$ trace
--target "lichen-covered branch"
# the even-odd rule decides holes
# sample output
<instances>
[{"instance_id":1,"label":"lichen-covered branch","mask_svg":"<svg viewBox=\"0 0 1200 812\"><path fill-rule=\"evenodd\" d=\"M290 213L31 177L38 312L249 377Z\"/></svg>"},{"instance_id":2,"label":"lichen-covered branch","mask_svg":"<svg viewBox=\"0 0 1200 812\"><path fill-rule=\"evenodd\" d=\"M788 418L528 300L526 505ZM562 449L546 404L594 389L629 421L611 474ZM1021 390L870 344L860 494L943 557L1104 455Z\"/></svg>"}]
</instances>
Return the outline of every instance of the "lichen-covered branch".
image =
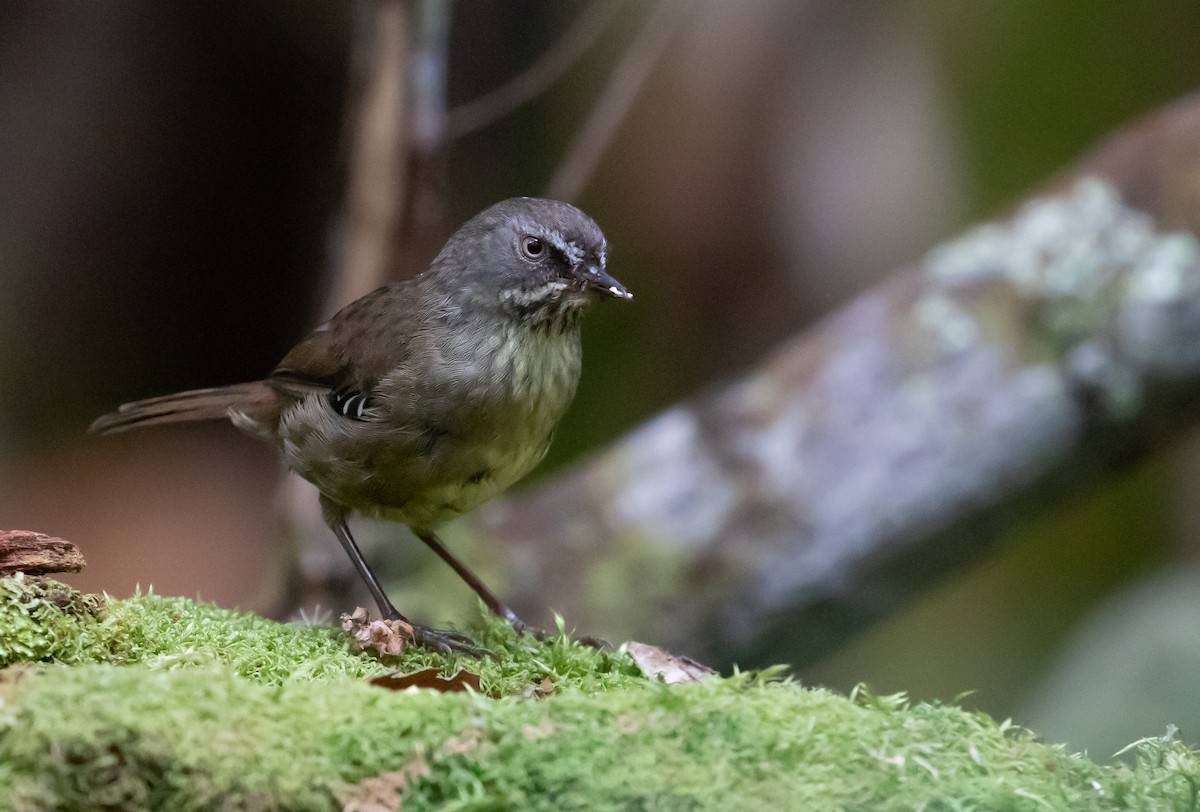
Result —
<instances>
[{"instance_id":1,"label":"lichen-covered branch","mask_svg":"<svg viewBox=\"0 0 1200 812\"><path fill-rule=\"evenodd\" d=\"M507 547L508 580L524 615L551 605L588 631L637 636L707 658L718 652L746 655L773 639L787 638L801 665L887 613L993 541L998 525L1131 463L1200 416L1200 97L1185 100L1111 139L1073 171L1000 218L941 246L782 347L739 380L665 412L539 491L485 508L467 528Z\"/></svg>"}]
</instances>

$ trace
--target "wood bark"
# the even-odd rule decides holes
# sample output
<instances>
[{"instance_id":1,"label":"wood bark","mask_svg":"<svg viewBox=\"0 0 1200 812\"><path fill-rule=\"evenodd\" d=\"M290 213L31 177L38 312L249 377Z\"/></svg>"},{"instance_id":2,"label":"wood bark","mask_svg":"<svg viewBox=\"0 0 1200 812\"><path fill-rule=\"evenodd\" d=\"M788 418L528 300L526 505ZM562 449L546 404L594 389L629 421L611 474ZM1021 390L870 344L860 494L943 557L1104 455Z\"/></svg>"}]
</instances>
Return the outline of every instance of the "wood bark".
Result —
<instances>
[{"instance_id":1,"label":"wood bark","mask_svg":"<svg viewBox=\"0 0 1200 812\"><path fill-rule=\"evenodd\" d=\"M81 571L85 565L84 558L74 544L59 538L31 531L17 530L0 531L0 577L22 572L31 575Z\"/></svg>"}]
</instances>

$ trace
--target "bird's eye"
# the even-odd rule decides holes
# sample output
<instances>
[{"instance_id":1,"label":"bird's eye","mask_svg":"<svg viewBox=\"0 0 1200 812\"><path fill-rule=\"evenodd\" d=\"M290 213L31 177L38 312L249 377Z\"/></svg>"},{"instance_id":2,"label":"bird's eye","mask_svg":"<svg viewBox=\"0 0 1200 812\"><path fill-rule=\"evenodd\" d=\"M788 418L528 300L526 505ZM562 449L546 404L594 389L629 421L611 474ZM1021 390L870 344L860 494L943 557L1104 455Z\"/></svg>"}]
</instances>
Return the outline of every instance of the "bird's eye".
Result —
<instances>
[{"instance_id":1,"label":"bird's eye","mask_svg":"<svg viewBox=\"0 0 1200 812\"><path fill-rule=\"evenodd\" d=\"M520 249L522 256L529 260L536 261L544 257L546 253L546 247L542 240L532 236L524 236L520 242Z\"/></svg>"}]
</instances>

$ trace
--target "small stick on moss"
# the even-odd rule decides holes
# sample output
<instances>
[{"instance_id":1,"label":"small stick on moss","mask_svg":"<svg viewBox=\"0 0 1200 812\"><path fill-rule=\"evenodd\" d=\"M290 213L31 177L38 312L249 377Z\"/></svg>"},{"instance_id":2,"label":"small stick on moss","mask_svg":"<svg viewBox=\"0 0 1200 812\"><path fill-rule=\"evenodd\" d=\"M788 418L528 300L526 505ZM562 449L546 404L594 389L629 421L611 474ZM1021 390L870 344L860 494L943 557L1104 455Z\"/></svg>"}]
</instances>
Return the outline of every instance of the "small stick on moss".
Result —
<instances>
[{"instance_id":1,"label":"small stick on moss","mask_svg":"<svg viewBox=\"0 0 1200 812\"><path fill-rule=\"evenodd\" d=\"M65 572L79 572L85 565L84 558L74 544L62 539L31 531L19 530L0 531L0 577L22 572L32 575L41 575Z\"/></svg>"}]
</instances>

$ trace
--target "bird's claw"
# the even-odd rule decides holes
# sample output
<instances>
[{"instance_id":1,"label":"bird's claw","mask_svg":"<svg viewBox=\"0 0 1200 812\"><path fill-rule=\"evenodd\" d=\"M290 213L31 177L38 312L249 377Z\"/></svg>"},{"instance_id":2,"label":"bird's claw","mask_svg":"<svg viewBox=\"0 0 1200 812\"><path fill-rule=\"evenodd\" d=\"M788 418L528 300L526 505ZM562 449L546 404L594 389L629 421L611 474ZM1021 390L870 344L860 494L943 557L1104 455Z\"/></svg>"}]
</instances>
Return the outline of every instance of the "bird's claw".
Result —
<instances>
[{"instance_id":1,"label":"bird's claw","mask_svg":"<svg viewBox=\"0 0 1200 812\"><path fill-rule=\"evenodd\" d=\"M471 638L457 631L438 629L422 625L412 624L412 641L418 645L448 655L456 652L477 658L489 653L489 651L475 644Z\"/></svg>"}]
</instances>

